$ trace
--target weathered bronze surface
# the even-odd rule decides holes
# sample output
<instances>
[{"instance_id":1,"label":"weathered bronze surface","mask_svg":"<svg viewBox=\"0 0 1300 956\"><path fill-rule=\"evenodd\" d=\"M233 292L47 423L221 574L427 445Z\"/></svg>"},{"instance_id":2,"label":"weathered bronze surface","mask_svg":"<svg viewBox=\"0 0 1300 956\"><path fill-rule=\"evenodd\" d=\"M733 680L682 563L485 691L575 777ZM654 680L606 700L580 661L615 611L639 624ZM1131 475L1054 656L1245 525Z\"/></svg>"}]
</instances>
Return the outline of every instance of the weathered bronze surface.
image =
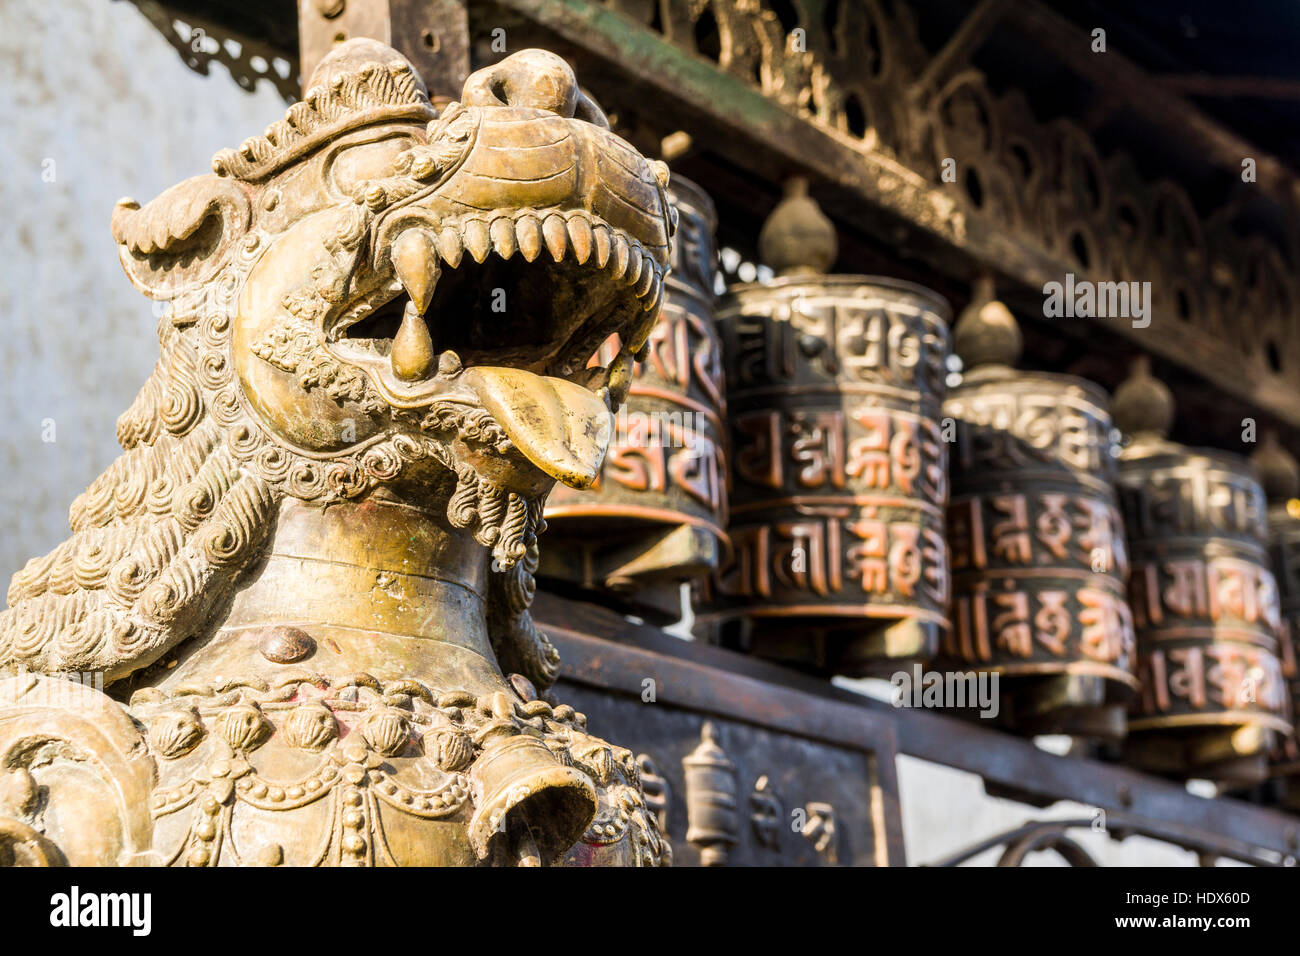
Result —
<instances>
[{"instance_id":1,"label":"weathered bronze surface","mask_svg":"<svg viewBox=\"0 0 1300 956\"><path fill-rule=\"evenodd\" d=\"M723 338L732 451L731 554L719 570L699 617L721 623L720 639L751 648L756 654L823 671L856 675L894 667L890 662L930 658L946 625L949 585L942 513L947 500L947 449L939 425L948 351L948 307L942 299L922 287L875 277L819 274L835 259L834 231L796 184L763 231L764 258L781 272L772 283L734 286L717 311Z\"/></svg>"},{"instance_id":2,"label":"weathered bronze surface","mask_svg":"<svg viewBox=\"0 0 1300 956\"><path fill-rule=\"evenodd\" d=\"M1002 717L1022 733L1065 733L1118 739L1124 735L1124 711L1135 686L1133 626L1124 591L1127 561L1114 486L1116 468L1110 440L1111 423L1105 393L1091 382L1067 376L1015 371L1020 336L1013 317L987 285L957 324L953 338L967 370L962 383L951 391L943 412L955 424L947 529L952 558L953 594L952 626L943 645L946 666L1001 672Z\"/></svg>"},{"instance_id":3,"label":"weathered bronze surface","mask_svg":"<svg viewBox=\"0 0 1300 956\"><path fill-rule=\"evenodd\" d=\"M343 39L368 38L392 47L409 62L424 82L434 104L454 100L470 71L467 0L299 0L297 14L298 68L306 82L322 58Z\"/></svg>"},{"instance_id":4,"label":"weathered bronze surface","mask_svg":"<svg viewBox=\"0 0 1300 956\"><path fill-rule=\"evenodd\" d=\"M326 367L279 341L251 342L251 351L346 411L335 421L329 403L275 402L275 386L241 376L232 401L209 343L224 332L176 294L161 367L122 441L134 458L73 514L76 538L17 581L15 612L50 594L34 616L0 619L0 665L17 675L0 706L0 863L109 859L190 862L482 862L502 862L664 860L704 864L902 862L891 746L982 775L990 792L1042 803L1067 797L1109 812L1109 826L1252 862L1291 860L1297 832L1273 811L1198 796L1127 768L1047 755L1025 742L940 716L839 701L824 683L794 694L770 665L733 655L709 668L682 642L658 659L608 640L609 626L554 638L582 666L554 686L632 751L585 736L584 719L547 692L556 659L529 623L534 574L607 591L607 602L649 617L670 614L673 581L710 564L723 520L683 497L665 515L692 527L650 532L622 554L571 512L582 562L534 548L543 486L560 479L576 492L596 472L605 437L582 393L520 374L559 379L618 400L626 383L626 328L589 376L560 369L534 329L598 333L625 324L608 314L573 330L563 319L593 290L554 247L580 262L589 239L566 204L521 210L473 203L434 269L424 222L379 238L393 209L437 204L423 195L368 192L364 240L321 229L330 259L292 248L286 234L327 207L313 191L341 192L386 159L357 160L362 130L422 125L406 115L353 125L342 114L394 105L383 96L344 104L335 127L267 173L233 176L253 210L240 227L238 198L195 193L122 214L124 242L160 281L227 256L228 240L256 232L249 263L283 240L288 271L310 264L318 287L341 274L344 300L369 284L366 268L345 263L363 245L371 272L395 275L413 305L365 302L354 334L365 356L341 343ZM1101 127L1120 100L1164 132L1181 129L1220 173L1257 153L1261 197L1241 208L1141 174L1066 116L1040 123L1005 74L985 79L972 57L998 22L1015 19L1062 57L1087 39L1038 4L982 3L937 52L933 24L923 44L909 6L758 0L515 0L473 5L463 0L301 1L303 75L346 34L391 39L437 94L454 94L486 47L484 26L512 7L511 46L531 19L612 68L599 73L629 129L696 143L692 166L726 206L732 237L752 224L739 207L764 205L768 179L805 169L855 232L951 280L994 265L1026 304L1044 275L1070 270L1097 279L1154 279L1154 314L1179 334L1130 333L1128 315L1090 319L1089 332L1120 332L1196 374L1179 384L1299 422L1296 303L1285 242L1255 227L1295 207L1291 173L1151 82L1121 55L1064 58L1098 97L1089 124ZM1247 720L1229 731L1145 732L1129 753L1159 771L1243 780L1257 773L1261 723ZM749 618L737 603L715 615L741 644L819 670L871 668L844 656L859 634ZM1076 705L1123 679L1071 658L1063 678L1027 678L1046 691L1013 695L1024 729L1097 730ZM1018 506L1051 482L985 492L976 473L977 497L1010 499L1010 514L959 499L958 560L992 554L1023 578ZM1204 683L1189 669L1167 683L1173 696L1229 686L1234 622L1214 621L1214 644L1174 646L1168 654L1204 652ZM430 426L398 389L462 378L446 401L506 418ZM530 68L493 73L477 96L552 108ZM1013 385L975 374L963 389L1011 392L1016 409L1060 395L1061 380L1022 375ZM259 46L201 54L187 35L176 45L191 66L219 59L249 88ZM1186 606L1179 542L1159 556L1158 600ZM803 588L840 559L809 565L811 532L789 539L787 570ZM1034 356L1111 382L1104 353L1064 348ZM836 250L814 229L785 264L828 271ZM807 428L789 460L816 473L836 447ZM1247 607L1249 589L1208 570L1205 602ZM995 653L1037 638L1014 602ZM1053 551L1040 568L1069 593L1084 569ZM324 290L300 313L326 329L339 298ZM1081 413L1100 432L1101 396L1079 382ZM218 271L196 283L246 289L244 274ZM597 812L574 849L560 836L579 827L594 794ZM186 421L191 380L208 434ZM538 274L500 269L493 258L529 258ZM440 190L462 167L425 163ZM318 833L316 846L281 842L279 831ZM1230 478L1209 482L1206 505L1241 473L1220 461ZM294 129L280 126L266 142L294 151ZM574 94L573 112L600 125L595 105ZM560 631L575 626L574 602L558 602ZM645 674L660 677L660 708L645 696ZM1042 835L1027 830L1010 854L1020 859ZM1246 667L1242 695L1254 703L1258 668ZM167 10L145 4L165 31L179 32ZM500 339L477 337L484 317L500 321ZM802 501L770 528L803 522ZM1069 475L1080 502L1096 488ZM263 461L261 433L283 453ZM1090 634L1105 648L1114 618ZM369 386L395 414L364 402ZM1274 733L1290 762L1296 739ZM255 166L265 141L243 150ZM1283 643L1282 676L1295 675Z\"/></svg>"},{"instance_id":5,"label":"weathered bronze surface","mask_svg":"<svg viewBox=\"0 0 1300 956\"><path fill-rule=\"evenodd\" d=\"M0 841L28 858L83 864L656 864L663 848L631 754L587 733L582 713L537 695L557 678L559 655L529 619L543 500L555 481L585 487L599 474L620 389L610 378L644 346L657 321L672 232L665 166L647 161L611 132L562 59L529 49L469 77L459 101L436 113L411 65L382 43L353 39L329 53L284 121L213 160L214 173L181 183L145 206L123 200L112 219L123 268L142 292L163 302L161 362L117 428L125 453L71 507L72 538L14 576L0 630L0 764L5 784ZM606 368L587 368L588 357L614 332L625 346ZM71 680L82 672L102 676L110 694Z\"/></svg>"},{"instance_id":6,"label":"weathered bronze surface","mask_svg":"<svg viewBox=\"0 0 1300 956\"><path fill-rule=\"evenodd\" d=\"M545 515L551 530L538 575L563 587L578 587L650 620L675 621L681 613L680 583L710 572L716 566L725 542L727 465L723 451L722 351L713 318L716 220L711 200L699 187L678 177L668 186L669 199L679 217L661 315L631 373L625 404L616 417L613 436L601 475L590 490L558 488L548 497ZM594 365L609 365L623 346L616 335L592 359Z\"/></svg>"},{"instance_id":7,"label":"weathered bronze surface","mask_svg":"<svg viewBox=\"0 0 1300 956\"><path fill-rule=\"evenodd\" d=\"M1279 658L1280 621L1278 591L1265 551L1266 503L1259 481L1247 460L1224 452L1187 448L1164 439L1173 414L1169 394L1140 361L1131 379L1114 395L1115 422L1133 441L1122 451L1119 469L1120 498L1131 559L1129 598L1135 622L1141 690L1130 716L1126 754L1131 761L1157 771L1242 783L1257 783L1267 775L1266 756L1278 735L1290 732L1286 689Z\"/></svg>"}]
</instances>

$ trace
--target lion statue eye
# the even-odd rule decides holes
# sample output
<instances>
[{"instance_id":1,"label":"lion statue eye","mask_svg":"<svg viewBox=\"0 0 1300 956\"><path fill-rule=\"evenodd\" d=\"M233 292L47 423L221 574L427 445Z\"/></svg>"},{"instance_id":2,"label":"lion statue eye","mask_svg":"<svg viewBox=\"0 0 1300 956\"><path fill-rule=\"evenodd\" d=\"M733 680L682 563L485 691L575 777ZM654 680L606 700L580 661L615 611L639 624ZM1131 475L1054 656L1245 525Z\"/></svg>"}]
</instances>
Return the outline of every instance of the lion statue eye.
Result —
<instances>
[{"instance_id":1,"label":"lion statue eye","mask_svg":"<svg viewBox=\"0 0 1300 956\"><path fill-rule=\"evenodd\" d=\"M398 158L418 143L411 135L394 134L378 140L345 146L327 158L325 170L326 181L343 196L352 196L357 186L368 181L385 179L393 176L398 166Z\"/></svg>"}]
</instances>

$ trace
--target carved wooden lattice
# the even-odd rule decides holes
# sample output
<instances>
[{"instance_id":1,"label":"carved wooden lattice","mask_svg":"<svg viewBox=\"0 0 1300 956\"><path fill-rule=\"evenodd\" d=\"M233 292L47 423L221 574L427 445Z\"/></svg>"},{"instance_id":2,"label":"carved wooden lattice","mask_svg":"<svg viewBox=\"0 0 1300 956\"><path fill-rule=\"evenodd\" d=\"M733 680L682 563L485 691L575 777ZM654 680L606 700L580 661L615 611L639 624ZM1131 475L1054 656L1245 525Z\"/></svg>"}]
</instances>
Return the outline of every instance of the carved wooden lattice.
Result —
<instances>
[{"instance_id":1,"label":"carved wooden lattice","mask_svg":"<svg viewBox=\"0 0 1300 956\"><path fill-rule=\"evenodd\" d=\"M977 69L928 70L932 61L919 40L913 14L905 4L861 0L603 0L609 6L686 49L866 153L894 160L939 188L944 159L955 159L958 176L941 194L952 198L952 209L937 209L942 226L960 243L969 222L977 219L1082 277L1100 281L1150 281L1155 315L1173 317L1190 353L1228 355L1257 383L1260 395L1300 387L1300 298L1292 274L1293 251L1244 225L1244 204L1230 203L1205 216L1198 215L1185 189L1167 180L1146 182L1123 153L1103 159L1089 135L1068 119L1036 120L1020 90L997 96ZM1280 206L1283 221L1295 219L1291 199L1274 194L1265 200Z\"/></svg>"}]
</instances>

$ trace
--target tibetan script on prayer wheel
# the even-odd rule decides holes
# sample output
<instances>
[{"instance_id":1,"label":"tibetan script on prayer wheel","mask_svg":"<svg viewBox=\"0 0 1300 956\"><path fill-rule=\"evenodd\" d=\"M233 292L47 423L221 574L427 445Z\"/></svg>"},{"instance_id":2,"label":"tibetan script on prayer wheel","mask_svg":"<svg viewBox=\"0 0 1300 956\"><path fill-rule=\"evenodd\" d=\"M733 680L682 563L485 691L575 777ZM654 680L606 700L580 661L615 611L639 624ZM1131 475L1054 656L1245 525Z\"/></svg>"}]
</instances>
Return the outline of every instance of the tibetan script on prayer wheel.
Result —
<instances>
[{"instance_id":1,"label":"tibetan script on prayer wheel","mask_svg":"<svg viewBox=\"0 0 1300 956\"><path fill-rule=\"evenodd\" d=\"M539 572L544 578L586 588L650 619L676 620L681 609L680 583L716 567L725 533L726 471L722 440L724 412L720 347L713 320L716 216L712 201L697 185L675 176L667 190L679 218L661 315L632 368L626 404L614 417L613 440L594 488L580 492L563 486L552 491L544 514L552 530ZM624 345L615 334L590 362L594 368L609 365Z\"/></svg>"},{"instance_id":2,"label":"tibetan script on prayer wheel","mask_svg":"<svg viewBox=\"0 0 1300 956\"><path fill-rule=\"evenodd\" d=\"M1005 355L993 355L988 342L995 323L1015 323L1005 306L993 299L964 313L955 334L959 355L976 335L984 346L967 365L978 364L950 394L944 406L945 424L953 427L947 531L952 560L953 594L952 626L944 640L941 656L945 666L994 671L1004 676L1005 721L1025 733L1068 733L1112 738L1124 735L1124 709L1135 686L1133 624L1124 593L1127 560L1115 493L1115 463L1110 440L1111 423L1105 392L1085 380L1061 375L1015 371L1017 334Z\"/></svg>"},{"instance_id":3,"label":"tibetan script on prayer wheel","mask_svg":"<svg viewBox=\"0 0 1300 956\"><path fill-rule=\"evenodd\" d=\"M948 564L943 524L947 451L939 426L949 345L947 304L920 286L869 277L789 275L769 283L735 286L718 309L726 359L732 458L731 552L716 576L702 616L721 622L721 639L738 639L758 654L823 671L858 674L882 670L890 660L927 659L937 647L949 595Z\"/></svg>"},{"instance_id":4,"label":"tibetan script on prayer wheel","mask_svg":"<svg viewBox=\"0 0 1300 956\"><path fill-rule=\"evenodd\" d=\"M1081 380L1060 376L984 369L990 376L973 375L950 396L944 411L957 425L951 465L952 496L947 513L953 577L953 626L944 643L944 657L973 668L998 671L1007 677L1096 676L1133 689L1133 624L1123 591L1127 562L1113 486L1114 460L1109 450L1110 421L1101 389Z\"/></svg>"},{"instance_id":5,"label":"tibetan script on prayer wheel","mask_svg":"<svg viewBox=\"0 0 1300 956\"><path fill-rule=\"evenodd\" d=\"M1165 441L1156 429L1140 431L1122 454L1119 471L1120 496L1131 559L1129 595L1137 636L1140 691L1130 715L1130 759L1149 768L1241 783L1261 780L1266 773L1265 754L1274 743L1274 733L1289 733L1287 690L1279 656L1280 615L1278 588L1264 549L1267 531L1265 495L1248 461L1224 452L1188 448ZM1146 388L1153 381L1140 369L1136 380Z\"/></svg>"}]
</instances>

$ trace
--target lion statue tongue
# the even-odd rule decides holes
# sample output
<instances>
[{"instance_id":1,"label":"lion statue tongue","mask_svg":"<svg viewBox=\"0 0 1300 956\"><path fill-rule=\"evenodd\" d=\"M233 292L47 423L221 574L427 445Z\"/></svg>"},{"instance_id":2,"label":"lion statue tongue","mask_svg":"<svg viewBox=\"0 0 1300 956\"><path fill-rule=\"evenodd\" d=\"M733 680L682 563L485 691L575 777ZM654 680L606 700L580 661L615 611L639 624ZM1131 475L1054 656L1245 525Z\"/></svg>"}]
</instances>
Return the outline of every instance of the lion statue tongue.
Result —
<instances>
[{"instance_id":1,"label":"lion statue tongue","mask_svg":"<svg viewBox=\"0 0 1300 956\"><path fill-rule=\"evenodd\" d=\"M579 489L589 487L598 475L611 438L611 413L604 400L588 389L567 380L540 376L522 369L477 367L466 371L467 382L516 447L537 467L563 484Z\"/></svg>"}]
</instances>

